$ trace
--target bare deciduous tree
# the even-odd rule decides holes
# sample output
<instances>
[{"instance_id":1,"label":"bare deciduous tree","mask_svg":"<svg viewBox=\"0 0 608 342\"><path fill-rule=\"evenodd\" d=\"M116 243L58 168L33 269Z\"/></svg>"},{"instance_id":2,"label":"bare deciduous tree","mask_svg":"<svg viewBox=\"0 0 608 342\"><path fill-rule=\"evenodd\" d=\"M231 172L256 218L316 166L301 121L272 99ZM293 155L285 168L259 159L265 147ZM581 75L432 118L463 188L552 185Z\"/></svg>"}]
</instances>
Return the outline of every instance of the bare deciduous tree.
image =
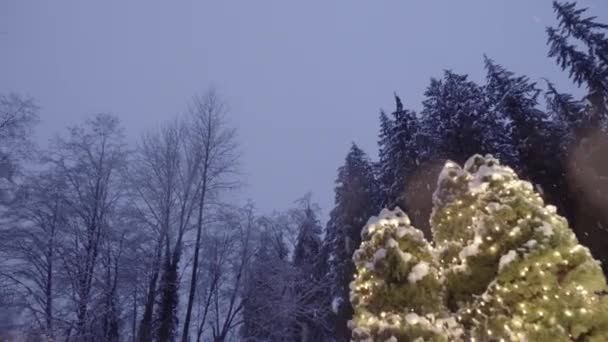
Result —
<instances>
[{"instance_id":1,"label":"bare deciduous tree","mask_svg":"<svg viewBox=\"0 0 608 342\"><path fill-rule=\"evenodd\" d=\"M10 184L18 170L19 160L30 157L33 147L32 138L32 131L34 126L38 121L38 108L31 98L25 98L16 94L4 95L0 94L0 203L7 203L10 199L9 192Z\"/></svg>"},{"instance_id":2,"label":"bare deciduous tree","mask_svg":"<svg viewBox=\"0 0 608 342\"><path fill-rule=\"evenodd\" d=\"M194 252L190 281L190 287L182 337L183 342L188 342L191 317L197 286L197 279L199 263L199 257L205 212L210 196L218 195L220 191L228 189L235 185L234 180L238 157L236 139L236 131L228 125L226 118L226 106L219 97L213 87L204 96L195 98L191 107L189 119L190 125L189 139L193 159L200 160L198 186L198 215L196 223L196 236L193 248Z\"/></svg>"},{"instance_id":3,"label":"bare deciduous tree","mask_svg":"<svg viewBox=\"0 0 608 342\"><path fill-rule=\"evenodd\" d=\"M117 118L106 114L98 114L83 125L72 127L67 137L58 137L48 160L66 180L66 205L70 213L70 223L66 231L66 242L62 251L62 259L71 282L72 294L76 314L75 337L79 340L92 340L91 332L90 309L92 299L94 282L104 237L108 232L110 221L122 192L118 183L120 170L124 167L127 160L127 152L121 127Z\"/></svg>"},{"instance_id":4,"label":"bare deciduous tree","mask_svg":"<svg viewBox=\"0 0 608 342\"><path fill-rule=\"evenodd\" d=\"M20 305L26 308L31 319L29 329L35 332L52 339L55 335L56 323L62 319L55 315L54 301L58 295L56 280L58 257L60 246L61 231L65 226L67 218L65 197L63 192L64 180L54 172L41 172L40 174L26 178L14 201L11 206L9 215L10 221L9 228L0 231L0 251L5 262L0 272L0 278L6 279L18 293L22 294Z\"/></svg>"},{"instance_id":5,"label":"bare deciduous tree","mask_svg":"<svg viewBox=\"0 0 608 342\"><path fill-rule=\"evenodd\" d=\"M179 266L184 249L185 234L190 227L198 203L200 166L202 159L199 152L192 149L190 127L184 120L176 120L154 131L144 135L138 149L129 177L135 197L133 203L143 221L147 224L154 239L152 261L150 265L149 276L145 302L139 330L139 341L151 341L154 330L159 341L171 340L175 336L178 293ZM157 326L153 327L155 311ZM159 305L155 306L158 298Z\"/></svg>"}]
</instances>

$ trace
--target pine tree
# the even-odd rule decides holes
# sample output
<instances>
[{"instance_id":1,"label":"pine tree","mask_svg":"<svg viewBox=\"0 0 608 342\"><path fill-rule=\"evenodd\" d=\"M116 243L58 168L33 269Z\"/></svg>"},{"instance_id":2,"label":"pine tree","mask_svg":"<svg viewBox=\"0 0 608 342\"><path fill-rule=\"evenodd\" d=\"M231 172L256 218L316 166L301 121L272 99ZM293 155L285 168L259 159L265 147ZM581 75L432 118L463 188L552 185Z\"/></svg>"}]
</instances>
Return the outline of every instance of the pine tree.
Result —
<instances>
[{"instance_id":1,"label":"pine tree","mask_svg":"<svg viewBox=\"0 0 608 342\"><path fill-rule=\"evenodd\" d=\"M425 92L422 115L424 122L424 128L432 143L432 158L441 160L450 159L461 163L474 153L484 153L488 152L485 133L491 124L491 120L484 97L483 88L468 79L468 75L460 75L448 70L444 74L443 79L431 79L431 83Z\"/></svg>"},{"instance_id":2,"label":"pine tree","mask_svg":"<svg viewBox=\"0 0 608 342\"><path fill-rule=\"evenodd\" d=\"M503 152L501 157L508 160L517 170L527 175L534 167L529 163L533 158L535 146L542 138L539 133L543 128L547 118L546 114L537 108L540 89L525 76L517 76L513 73L484 55L485 68L487 72L485 90L490 106L490 110L494 112L494 117L511 122L506 128L510 134L509 138L513 151Z\"/></svg>"},{"instance_id":3,"label":"pine tree","mask_svg":"<svg viewBox=\"0 0 608 342\"><path fill-rule=\"evenodd\" d=\"M432 79L425 92L425 97L416 135L415 142L411 147L415 152L420 162L414 173L408 177L407 183L406 210L410 213L413 223L424 231L426 235L430 235L428 221L431 210L430 202L436 176L439 172L443 163L447 159L455 160L461 162L474 153L480 153L495 152L499 145L500 138L504 136L504 131L502 123L494 118L489 110L485 96L484 88L468 80L467 75L460 75L448 70L441 79ZM402 207L402 203L394 203Z\"/></svg>"},{"instance_id":4,"label":"pine tree","mask_svg":"<svg viewBox=\"0 0 608 342\"><path fill-rule=\"evenodd\" d=\"M395 165L391 155L393 150L392 141L392 136L394 123L382 109L379 116L380 124L380 131L378 137L378 154L379 160L374 166L377 175L379 196L384 202L394 201L393 197L397 197L390 193L395 178L394 173ZM388 203L382 203L384 206L388 205Z\"/></svg>"},{"instance_id":5,"label":"pine tree","mask_svg":"<svg viewBox=\"0 0 608 342\"><path fill-rule=\"evenodd\" d=\"M422 232L412 227L406 215L398 209L391 211L384 209L378 218L371 218L363 232L364 241L354 257L358 273L351 286L351 300L356 311L352 324L354 341L374 340L387 341L602 341L608 340L608 288L599 263L592 258L588 249L579 244L564 218L556 214L556 207L545 204L529 182L519 180L514 171L490 156L483 157L476 155L467 161L463 169L453 162L447 162L439 177L438 186L433 197L434 210L431 219L434 240L432 244L424 240Z\"/></svg>"},{"instance_id":6,"label":"pine tree","mask_svg":"<svg viewBox=\"0 0 608 342\"><path fill-rule=\"evenodd\" d=\"M558 206L575 229L577 226L575 211L577 192L573 183L569 181L568 168L570 164L569 156L570 152L574 150L580 138L584 134L583 113L585 109L583 103L575 98L570 94L558 92L554 85L547 81L547 90L545 93L545 101L547 105L547 112L551 119L550 121L545 123L545 129L549 138L545 140L544 144L549 156L552 156L552 161L554 170L554 174L551 180L551 192L555 198L551 200ZM555 174L560 165L559 171L562 174Z\"/></svg>"},{"instance_id":7,"label":"pine tree","mask_svg":"<svg viewBox=\"0 0 608 342\"><path fill-rule=\"evenodd\" d=\"M298 234L293 257L293 265L301 269L307 276L313 277L316 272L316 265L318 264L321 247L321 237L322 229L318 220L314 209L309 201L309 197L303 200L303 208L301 214L298 230Z\"/></svg>"},{"instance_id":8,"label":"pine tree","mask_svg":"<svg viewBox=\"0 0 608 342\"><path fill-rule=\"evenodd\" d=\"M566 118L568 133L566 141L568 145L566 154L570 207L570 220L579 238L590 247L594 255L603 261L608 260L605 242L606 231L604 227L608 226L608 216L605 210L607 184L604 180L608 172L604 162L608 141L605 133L608 122L608 38L606 34L608 25L596 22L595 17L585 17L586 9L577 9L575 3L564 3L554 2L553 6L559 23L558 28L548 28L549 57L554 57L562 69L568 71L570 76L577 85L585 85L587 89L584 104L550 90L554 94L549 102L558 108L554 111L563 113ZM608 270L608 264L604 263L604 269Z\"/></svg>"},{"instance_id":9,"label":"pine tree","mask_svg":"<svg viewBox=\"0 0 608 342\"><path fill-rule=\"evenodd\" d=\"M560 3L556 1L552 4L560 24L557 29L552 27L547 28L549 51L549 57L554 57L563 70L568 70L571 77L578 86L585 84L588 91L587 99L589 104L588 113L585 124L586 128L592 129L601 123L606 124L608 112L608 40L606 34L608 25L596 22L594 17L583 17L587 9L577 9L575 2ZM587 52L580 51L578 42L583 44L587 47ZM572 43L571 38L576 39Z\"/></svg>"},{"instance_id":10,"label":"pine tree","mask_svg":"<svg viewBox=\"0 0 608 342\"><path fill-rule=\"evenodd\" d=\"M351 335L346 323L352 318L353 311L349 301L349 285L355 270L352 260L352 255L361 243L360 231L366 220L378 207L376 197L377 191L372 166L366 154L357 145L353 144L345 159L344 165L339 168L335 191L335 206L330 215L323 246L329 255L328 260L328 277L331 285L329 293L333 312L330 318L334 337L338 341L348 341Z\"/></svg>"},{"instance_id":11,"label":"pine tree","mask_svg":"<svg viewBox=\"0 0 608 342\"><path fill-rule=\"evenodd\" d=\"M559 129L546 113L538 108L538 97L541 92L539 88L525 76L517 76L485 56L487 75L486 91L496 117L502 118L508 122L507 128L512 148L510 153L502 154L507 156L506 160L525 178L531 180L544 194L548 200L556 204L561 212L565 211L566 204L563 200L566 189L558 186L560 182L564 182L565 165L559 162L562 158L562 152L557 141L561 138Z\"/></svg>"},{"instance_id":12,"label":"pine tree","mask_svg":"<svg viewBox=\"0 0 608 342\"><path fill-rule=\"evenodd\" d=\"M287 249L281 236L276 233L267 230L262 232L259 243L259 247L254 260L251 264L247 273L243 305L243 325L241 331L241 335L245 341L266 341L279 342L290 338L289 331L289 316L285 310L288 310L286 295L289 293L286 288L290 284L286 279L291 270L287 258Z\"/></svg>"},{"instance_id":13,"label":"pine tree","mask_svg":"<svg viewBox=\"0 0 608 342\"><path fill-rule=\"evenodd\" d=\"M584 123L585 107L583 102L575 98L571 94L559 92L551 82L547 81L547 89L545 93L545 101L547 105L547 111L552 117L552 121L557 122L565 132L563 133L568 135L566 143L569 144L581 137L583 133Z\"/></svg>"},{"instance_id":14,"label":"pine tree","mask_svg":"<svg viewBox=\"0 0 608 342\"><path fill-rule=\"evenodd\" d=\"M418 157L417 153L418 149L415 146L417 128L417 122L416 113L410 110L404 109L401 99L395 94L396 109L392 113L390 118L382 111L380 116L381 126L381 131L379 137L379 178L383 192L384 205L391 206L397 205L406 206L406 183L409 175L415 170Z\"/></svg>"},{"instance_id":15,"label":"pine tree","mask_svg":"<svg viewBox=\"0 0 608 342\"><path fill-rule=\"evenodd\" d=\"M298 296L295 311L294 338L303 342L322 340L326 333L325 322L327 315L327 288L325 280L326 271L324 266L326 262L322 257L322 229L316 213L316 205L311 202L311 195L307 193L299 202L300 208L291 212L298 223L298 234L293 253L292 263L295 270L295 291Z\"/></svg>"}]
</instances>

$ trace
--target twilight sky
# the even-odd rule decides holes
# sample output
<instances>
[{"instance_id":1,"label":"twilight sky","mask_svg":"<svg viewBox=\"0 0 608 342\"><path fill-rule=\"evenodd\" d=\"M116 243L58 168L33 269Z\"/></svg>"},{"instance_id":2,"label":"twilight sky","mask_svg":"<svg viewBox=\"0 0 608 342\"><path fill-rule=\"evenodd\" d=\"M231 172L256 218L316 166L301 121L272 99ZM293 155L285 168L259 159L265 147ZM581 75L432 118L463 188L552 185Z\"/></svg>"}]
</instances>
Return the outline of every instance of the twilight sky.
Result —
<instances>
[{"instance_id":1,"label":"twilight sky","mask_svg":"<svg viewBox=\"0 0 608 342\"><path fill-rule=\"evenodd\" d=\"M184 111L189 99L214 84L230 104L232 121L238 128L243 152L242 169L248 185L241 191L241 198L252 198L262 212L288 208L295 199L310 190L321 206L324 220L333 204L333 181L351 142L356 142L375 158L379 108L394 109L393 90L399 94L408 108L419 109L424 89L432 76L440 77L443 68L469 74L474 81L483 79L483 52L515 72L527 74L534 79L549 78L563 90L577 91L553 62L547 58L545 26L555 24L550 0L444 0L440 1L402 0L371 1L367 0L245 1L55 0L51 1L0 0L0 93L12 91L33 96L41 108L37 139L43 145L55 134L95 113L108 112L121 117L130 141L135 142L141 133ZM591 13L608 23L608 0L585 0L578 3L591 8Z\"/></svg>"}]
</instances>

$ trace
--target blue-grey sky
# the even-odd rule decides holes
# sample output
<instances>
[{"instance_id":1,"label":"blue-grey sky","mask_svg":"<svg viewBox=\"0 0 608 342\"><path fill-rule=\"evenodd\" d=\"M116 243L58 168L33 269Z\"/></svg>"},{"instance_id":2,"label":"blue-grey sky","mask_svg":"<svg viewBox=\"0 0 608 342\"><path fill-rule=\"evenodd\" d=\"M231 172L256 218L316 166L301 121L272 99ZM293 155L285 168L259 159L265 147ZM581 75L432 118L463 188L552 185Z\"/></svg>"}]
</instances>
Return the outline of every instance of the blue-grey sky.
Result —
<instances>
[{"instance_id":1,"label":"blue-grey sky","mask_svg":"<svg viewBox=\"0 0 608 342\"><path fill-rule=\"evenodd\" d=\"M548 77L564 90L574 89L566 77L547 56L545 26L555 23L550 0L445 0L441 1L403 0L371 1L367 0L241 1L56 0L50 1L0 0L0 92L13 91L33 96L41 108L42 122L37 131L39 141L43 144L54 134L94 113L110 112L121 118L131 141L135 141L141 132L183 111L190 98L214 83L230 104L232 121L238 127L243 153L243 170L248 186L242 190L242 198L252 198L262 212L285 208L310 189L326 215L333 205L333 181L351 142L355 141L374 158L376 153L379 108L394 109L393 91L397 92L408 107L419 109L423 92L431 76L440 76L443 68L469 74L473 80L483 79L482 53L486 54L515 72L527 74L534 79ZM592 8L592 13L608 23L608 0L586 0L578 2Z\"/></svg>"}]
</instances>

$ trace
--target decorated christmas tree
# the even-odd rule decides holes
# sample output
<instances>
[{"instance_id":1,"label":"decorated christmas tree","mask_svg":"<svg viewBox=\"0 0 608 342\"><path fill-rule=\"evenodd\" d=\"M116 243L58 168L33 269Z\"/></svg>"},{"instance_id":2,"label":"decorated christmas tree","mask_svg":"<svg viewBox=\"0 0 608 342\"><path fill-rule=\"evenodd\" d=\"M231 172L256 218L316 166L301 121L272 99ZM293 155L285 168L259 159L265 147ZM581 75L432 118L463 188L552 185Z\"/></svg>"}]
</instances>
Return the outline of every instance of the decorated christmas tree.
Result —
<instances>
[{"instance_id":1,"label":"decorated christmas tree","mask_svg":"<svg viewBox=\"0 0 608 342\"><path fill-rule=\"evenodd\" d=\"M440 175L433 199L434 210L431 216L433 242L428 242L420 231L411 226L407 215L398 208L391 211L384 209L378 217L372 217L362 232L363 243L353 256L358 273L351 284L351 299L355 313L350 325L354 341L588 341L608 341L608 288L600 266L586 247L580 245L565 219L558 215L554 206L546 205L529 182L520 180L511 168L503 166L493 157L475 155L462 167L448 161Z\"/></svg>"}]
</instances>

